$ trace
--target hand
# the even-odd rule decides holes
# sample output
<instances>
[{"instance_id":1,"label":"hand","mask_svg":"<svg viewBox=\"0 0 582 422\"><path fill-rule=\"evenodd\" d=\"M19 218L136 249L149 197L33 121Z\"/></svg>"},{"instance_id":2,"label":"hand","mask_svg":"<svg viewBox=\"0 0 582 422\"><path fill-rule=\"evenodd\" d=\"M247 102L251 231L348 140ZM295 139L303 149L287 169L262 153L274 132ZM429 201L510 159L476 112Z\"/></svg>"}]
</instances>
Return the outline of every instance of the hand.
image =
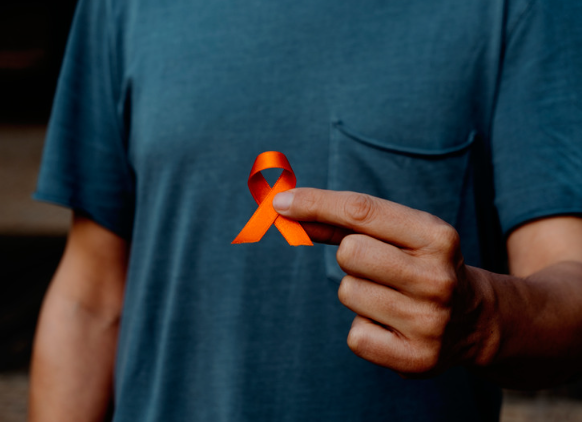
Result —
<instances>
[{"instance_id":1,"label":"hand","mask_svg":"<svg viewBox=\"0 0 582 422\"><path fill-rule=\"evenodd\" d=\"M499 337L493 310L494 296L478 269L465 266L460 249L458 234L452 226L430 214L367 195L350 192L339 192L301 188L278 194L273 201L274 207L280 214L302 222L313 241L338 244L337 261L346 274L341 283L338 294L341 303L356 313L347 341L352 351L362 358L394 370L405 377L432 376L456 364L486 364L496 351Z\"/></svg>"}]
</instances>

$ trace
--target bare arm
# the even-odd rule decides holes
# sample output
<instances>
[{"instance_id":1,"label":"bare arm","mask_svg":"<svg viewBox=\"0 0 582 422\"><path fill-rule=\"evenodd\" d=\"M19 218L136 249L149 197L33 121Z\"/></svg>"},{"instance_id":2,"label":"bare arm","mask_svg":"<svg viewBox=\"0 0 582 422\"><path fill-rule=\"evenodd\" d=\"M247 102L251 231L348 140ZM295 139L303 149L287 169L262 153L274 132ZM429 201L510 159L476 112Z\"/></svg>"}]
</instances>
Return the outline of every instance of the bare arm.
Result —
<instances>
[{"instance_id":1,"label":"bare arm","mask_svg":"<svg viewBox=\"0 0 582 422\"><path fill-rule=\"evenodd\" d=\"M113 368L119 323L122 304L128 253L127 242L88 219L77 215L74 219L65 252L44 301L35 340L32 363L29 414L29 422L103 421L111 404Z\"/></svg>"},{"instance_id":2,"label":"bare arm","mask_svg":"<svg viewBox=\"0 0 582 422\"><path fill-rule=\"evenodd\" d=\"M489 365L480 369L483 374L510 388L542 388L580 376L582 371L582 219L573 217L553 217L532 222L520 227L510 235L507 242L510 268L513 278L482 272L494 290L498 312L496 324L500 340L496 353Z\"/></svg>"},{"instance_id":3,"label":"bare arm","mask_svg":"<svg viewBox=\"0 0 582 422\"><path fill-rule=\"evenodd\" d=\"M392 369L406 377L425 377L434 375L454 365L465 365L505 386L516 388L543 388L569 379L582 373L582 227L582 219L574 217L553 217L529 223L515 230L507 240L512 275L501 275L465 265L460 251L459 236L452 227L432 215L385 200L351 192L336 192L313 189L295 189L276 196L272 204L280 214L309 223L303 223L314 241L339 244L337 261L347 274L342 281L338 294L341 302L357 314L348 336L348 346L360 357Z\"/></svg>"}]
</instances>

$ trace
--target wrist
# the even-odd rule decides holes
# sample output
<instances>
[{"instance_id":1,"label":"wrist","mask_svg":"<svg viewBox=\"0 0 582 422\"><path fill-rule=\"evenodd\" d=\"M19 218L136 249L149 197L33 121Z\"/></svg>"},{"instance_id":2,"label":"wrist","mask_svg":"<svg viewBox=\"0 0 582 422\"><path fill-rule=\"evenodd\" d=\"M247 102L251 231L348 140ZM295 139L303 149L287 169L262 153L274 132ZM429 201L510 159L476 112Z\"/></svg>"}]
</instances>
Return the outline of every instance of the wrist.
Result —
<instances>
[{"instance_id":1,"label":"wrist","mask_svg":"<svg viewBox=\"0 0 582 422\"><path fill-rule=\"evenodd\" d=\"M496 279L502 276L478 268L466 266L466 271L467 279L471 285L474 294L473 303L474 301L473 310L476 315L474 319L474 325L470 336L472 344L471 351L467 359L469 366L482 367L488 366L496 362L500 352L505 335L501 320L499 292L496 285L500 281Z\"/></svg>"}]
</instances>

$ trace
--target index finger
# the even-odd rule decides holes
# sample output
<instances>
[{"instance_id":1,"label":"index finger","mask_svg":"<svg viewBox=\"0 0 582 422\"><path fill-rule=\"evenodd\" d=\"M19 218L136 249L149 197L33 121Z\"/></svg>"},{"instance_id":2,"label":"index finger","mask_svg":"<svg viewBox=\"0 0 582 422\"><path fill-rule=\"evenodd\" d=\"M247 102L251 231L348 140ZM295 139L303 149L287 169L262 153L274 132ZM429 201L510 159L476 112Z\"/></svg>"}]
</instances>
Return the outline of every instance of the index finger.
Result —
<instances>
[{"instance_id":1,"label":"index finger","mask_svg":"<svg viewBox=\"0 0 582 422\"><path fill-rule=\"evenodd\" d=\"M439 219L425 212L414 209L389 201L368 195L354 192L342 192L309 188L296 188L277 194L273 201L274 208L280 214L299 221L313 221L333 225L371 236L404 248L419 249L431 243L430 238L431 228Z\"/></svg>"}]
</instances>

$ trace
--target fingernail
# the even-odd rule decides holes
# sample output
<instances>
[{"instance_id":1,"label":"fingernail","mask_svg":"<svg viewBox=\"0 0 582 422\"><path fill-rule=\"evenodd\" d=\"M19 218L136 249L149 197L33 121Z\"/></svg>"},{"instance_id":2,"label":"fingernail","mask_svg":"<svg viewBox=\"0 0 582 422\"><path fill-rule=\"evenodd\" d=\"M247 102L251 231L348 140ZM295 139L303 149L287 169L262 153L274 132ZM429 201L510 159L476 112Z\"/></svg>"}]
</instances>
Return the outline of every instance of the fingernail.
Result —
<instances>
[{"instance_id":1,"label":"fingernail","mask_svg":"<svg viewBox=\"0 0 582 422\"><path fill-rule=\"evenodd\" d=\"M293 200L294 194L289 192L283 192L276 195L273 200L273 207L278 211L285 211L289 209Z\"/></svg>"}]
</instances>

